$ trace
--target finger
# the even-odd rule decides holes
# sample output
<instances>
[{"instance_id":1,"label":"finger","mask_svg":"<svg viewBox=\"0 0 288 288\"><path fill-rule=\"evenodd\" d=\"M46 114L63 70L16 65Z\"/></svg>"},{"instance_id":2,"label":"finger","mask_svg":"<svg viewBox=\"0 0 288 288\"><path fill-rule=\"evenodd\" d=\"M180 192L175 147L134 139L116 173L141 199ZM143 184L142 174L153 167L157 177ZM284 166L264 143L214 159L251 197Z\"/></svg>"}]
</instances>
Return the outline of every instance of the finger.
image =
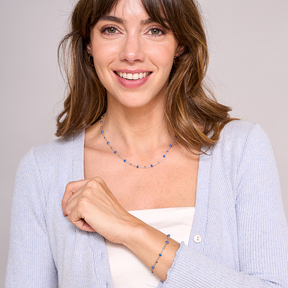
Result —
<instances>
[{"instance_id":1,"label":"finger","mask_svg":"<svg viewBox=\"0 0 288 288\"><path fill-rule=\"evenodd\" d=\"M85 179L84 180L76 181L69 182L66 186L65 192L62 199L62 205L63 215L66 216L67 216L67 213L65 213L68 200L72 197L75 192L76 194L76 190L77 191L89 181L90 180Z\"/></svg>"},{"instance_id":2,"label":"finger","mask_svg":"<svg viewBox=\"0 0 288 288\"><path fill-rule=\"evenodd\" d=\"M81 217L83 217L80 209L78 208L80 207L75 207L69 215L68 218L69 221L73 224L80 229L84 231L91 232L95 232L95 230Z\"/></svg>"},{"instance_id":3,"label":"finger","mask_svg":"<svg viewBox=\"0 0 288 288\"><path fill-rule=\"evenodd\" d=\"M92 188L91 187L87 187L87 185L84 185L78 189L67 201L66 205L63 212L66 216L69 216L73 209L75 209L77 206L77 209L79 209L79 205L82 210L83 210L83 207L81 206L85 205L86 206L90 204L93 197L94 192Z\"/></svg>"},{"instance_id":4,"label":"finger","mask_svg":"<svg viewBox=\"0 0 288 288\"><path fill-rule=\"evenodd\" d=\"M81 198L81 193L77 193L79 192L79 190L83 190L81 188L75 192L67 201L66 204L63 208L63 212L64 216L69 216L74 208L76 207L78 203Z\"/></svg>"}]
</instances>

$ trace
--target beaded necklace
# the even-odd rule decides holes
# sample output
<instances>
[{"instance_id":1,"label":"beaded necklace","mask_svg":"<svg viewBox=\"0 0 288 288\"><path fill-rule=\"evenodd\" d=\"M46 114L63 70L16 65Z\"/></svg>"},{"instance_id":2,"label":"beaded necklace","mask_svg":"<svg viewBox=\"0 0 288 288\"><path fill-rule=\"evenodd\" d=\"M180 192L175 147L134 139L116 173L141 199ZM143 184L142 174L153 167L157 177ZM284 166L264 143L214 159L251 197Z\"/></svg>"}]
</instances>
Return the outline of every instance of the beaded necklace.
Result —
<instances>
[{"instance_id":1,"label":"beaded necklace","mask_svg":"<svg viewBox=\"0 0 288 288\"><path fill-rule=\"evenodd\" d=\"M120 155L118 154L117 150L116 150L112 147L110 143L107 139L104 133L102 125L103 125L103 118L105 114L105 113L101 116L101 120L100 122L101 126L100 127L101 133L103 136L106 143L114 153L115 154L120 158L124 161L123 162L131 166L138 168L151 168L159 164L166 156L169 151L172 147L174 142L177 137L178 136L174 136L174 138L171 144L169 146L167 151L166 149L166 151L159 161L154 164L152 164L145 166L136 165L130 162L129 162L124 158Z\"/></svg>"}]
</instances>

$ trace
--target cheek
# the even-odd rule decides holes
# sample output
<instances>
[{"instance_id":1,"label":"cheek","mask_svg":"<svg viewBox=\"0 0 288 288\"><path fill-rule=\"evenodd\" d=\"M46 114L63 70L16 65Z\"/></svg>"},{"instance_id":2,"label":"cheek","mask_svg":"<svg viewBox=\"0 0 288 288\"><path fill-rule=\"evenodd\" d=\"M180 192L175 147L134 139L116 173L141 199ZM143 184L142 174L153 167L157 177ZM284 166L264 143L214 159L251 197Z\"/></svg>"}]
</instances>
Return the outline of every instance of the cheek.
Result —
<instances>
[{"instance_id":1,"label":"cheek","mask_svg":"<svg viewBox=\"0 0 288 288\"><path fill-rule=\"evenodd\" d=\"M148 50L150 60L155 63L156 66L168 68L171 65L172 68L172 65L174 58L175 51L173 45L167 46L169 45L162 45L164 46L152 47L149 49Z\"/></svg>"},{"instance_id":2,"label":"cheek","mask_svg":"<svg viewBox=\"0 0 288 288\"><path fill-rule=\"evenodd\" d=\"M157 67L158 72L162 72L157 74L158 77L161 77L160 81L164 83L168 80L173 64L174 56L174 51L170 50L165 47L165 49L156 49L154 53L151 53L150 61Z\"/></svg>"},{"instance_id":3,"label":"cheek","mask_svg":"<svg viewBox=\"0 0 288 288\"><path fill-rule=\"evenodd\" d=\"M100 43L94 46L93 49L93 55L94 63L96 70L97 73L101 71L97 70L102 70L106 69L106 71L110 63L112 63L115 59L118 53L117 45L111 45L111 43L101 43L100 41ZM103 71L101 72L103 73L105 72Z\"/></svg>"}]
</instances>

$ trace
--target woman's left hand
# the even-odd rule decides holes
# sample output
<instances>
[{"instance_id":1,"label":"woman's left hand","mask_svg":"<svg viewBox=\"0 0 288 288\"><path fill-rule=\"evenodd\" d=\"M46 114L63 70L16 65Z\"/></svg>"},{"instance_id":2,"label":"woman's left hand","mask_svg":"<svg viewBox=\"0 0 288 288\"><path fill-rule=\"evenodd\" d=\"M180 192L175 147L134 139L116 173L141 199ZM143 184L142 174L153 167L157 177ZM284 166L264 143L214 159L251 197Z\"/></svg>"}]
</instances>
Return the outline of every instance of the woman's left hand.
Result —
<instances>
[{"instance_id":1,"label":"woman's left hand","mask_svg":"<svg viewBox=\"0 0 288 288\"><path fill-rule=\"evenodd\" d=\"M102 178L96 177L95 178L87 179L68 183L62 201L62 207L64 216L68 216L69 221L82 230L87 231L94 232L96 231L108 240L115 243L123 244L125 241L124 237L129 234L127 230L131 229L134 222L136 226L141 221L130 214L122 207L106 185Z\"/></svg>"}]
</instances>

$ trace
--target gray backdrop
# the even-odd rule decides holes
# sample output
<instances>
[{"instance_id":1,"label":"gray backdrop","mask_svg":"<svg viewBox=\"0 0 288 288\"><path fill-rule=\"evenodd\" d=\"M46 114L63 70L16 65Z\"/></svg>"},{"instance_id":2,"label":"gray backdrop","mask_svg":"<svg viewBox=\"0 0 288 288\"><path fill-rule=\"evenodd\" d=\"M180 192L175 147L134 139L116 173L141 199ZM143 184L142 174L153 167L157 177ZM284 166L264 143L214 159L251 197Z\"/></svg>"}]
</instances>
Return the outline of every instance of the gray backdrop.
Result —
<instances>
[{"instance_id":1,"label":"gray backdrop","mask_svg":"<svg viewBox=\"0 0 288 288\"><path fill-rule=\"evenodd\" d=\"M0 0L0 91L1 103L0 107L1 127L1 158L0 168L1 186L0 217L1 221L0 270L0 286L3 286L7 259L9 231L9 217L14 178L17 166L21 158L31 147L54 139L55 127L55 117L62 107L63 92L65 87L57 66L56 53L58 42L67 29L67 19L75 1L60 0ZM287 136L288 124L287 118L288 74L288 0L199 0L206 20L206 29L208 34L211 54L209 73L209 79L219 101L234 108L232 115L254 122L260 123L271 139L277 160L282 186L282 192L286 214L288 217L288 180L287 173L288 167Z\"/></svg>"}]
</instances>

